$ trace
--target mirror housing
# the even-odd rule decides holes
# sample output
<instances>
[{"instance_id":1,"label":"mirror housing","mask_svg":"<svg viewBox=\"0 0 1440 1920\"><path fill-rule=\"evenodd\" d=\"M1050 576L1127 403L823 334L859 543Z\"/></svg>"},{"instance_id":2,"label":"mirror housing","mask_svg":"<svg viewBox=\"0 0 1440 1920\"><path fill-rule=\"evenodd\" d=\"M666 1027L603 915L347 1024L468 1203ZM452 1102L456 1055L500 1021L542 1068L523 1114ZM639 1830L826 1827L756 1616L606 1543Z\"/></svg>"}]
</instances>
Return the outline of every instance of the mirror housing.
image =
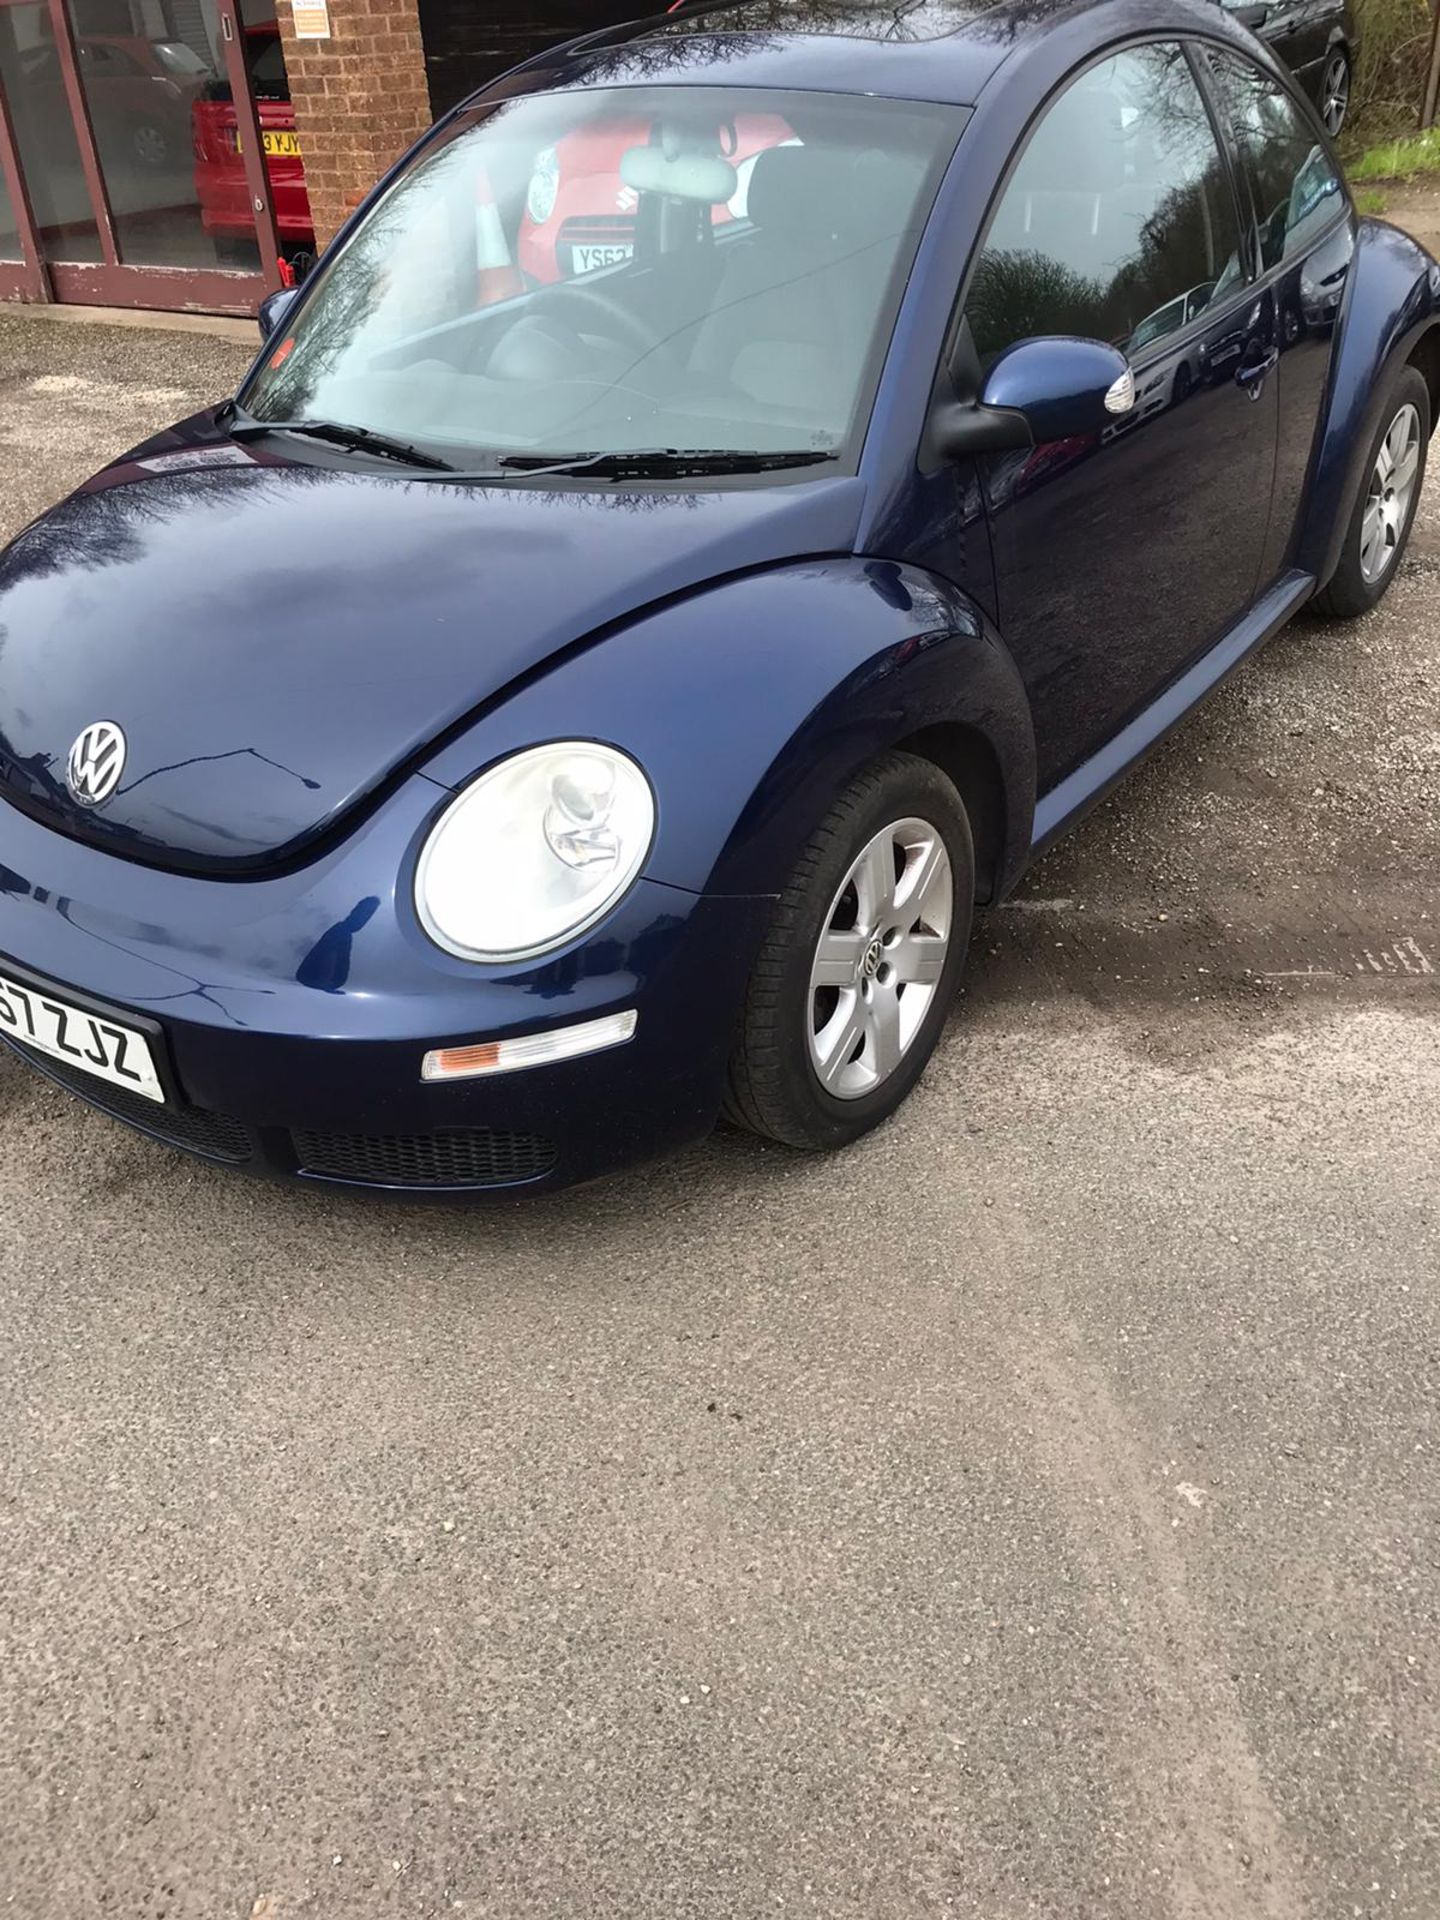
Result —
<instances>
[{"instance_id":1,"label":"mirror housing","mask_svg":"<svg viewBox=\"0 0 1440 1920\"><path fill-rule=\"evenodd\" d=\"M945 406L932 424L936 449L945 457L1006 450L1096 433L1130 411L1134 404L1134 380L1127 360L1119 350L1100 341L1050 335L1020 341L999 357L985 379L978 402Z\"/></svg>"},{"instance_id":2,"label":"mirror housing","mask_svg":"<svg viewBox=\"0 0 1440 1920\"><path fill-rule=\"evenodd\" d=\"M297 297L298 287L286 287L273 292L260 302L257 312L257 320L262 341L268 340L280 326Z\"/></svg>"}]
</instances>

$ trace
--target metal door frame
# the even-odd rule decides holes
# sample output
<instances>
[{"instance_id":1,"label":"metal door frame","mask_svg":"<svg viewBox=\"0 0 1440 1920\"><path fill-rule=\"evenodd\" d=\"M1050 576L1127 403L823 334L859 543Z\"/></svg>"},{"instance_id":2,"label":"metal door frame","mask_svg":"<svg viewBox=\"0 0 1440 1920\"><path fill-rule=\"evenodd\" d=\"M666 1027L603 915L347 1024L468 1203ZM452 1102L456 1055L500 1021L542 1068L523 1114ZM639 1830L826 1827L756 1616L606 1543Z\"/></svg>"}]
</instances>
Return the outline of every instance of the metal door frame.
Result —
<instances>
[{"instance_id":1,"label":"metal door frame","mask_svg":"<svg viewBox=\"0 0 1440 1920\"><path fill-rule=\"evenodd\" d=\"M0 85L0 172L16 221L22 256L20 262L0 261L0 300L46 301L50 296L37 243L32 213L6 108L3 85Z\"/></svg>"},{"instance_id":2,"label":"metal door frame","mask_svg":"<svg viewBox=\"0 0 1440 1920\"><path fill-rule=\"evenodd\" d=\"M82 81L65 0L39 0L46 7L101 252L98 263L48 261L43 256L2 86L0 90L0 169L16 213L23 258L20 263L0 262L0 298L213 312L253 313L260 299L282 285L278 236L257 111L245 66L238 0L215 0L261 261L259 272L134 265L120 259L114 223ZM36 0L0 0L0 9L32 3Z\"/></svg>"}]
</instances>

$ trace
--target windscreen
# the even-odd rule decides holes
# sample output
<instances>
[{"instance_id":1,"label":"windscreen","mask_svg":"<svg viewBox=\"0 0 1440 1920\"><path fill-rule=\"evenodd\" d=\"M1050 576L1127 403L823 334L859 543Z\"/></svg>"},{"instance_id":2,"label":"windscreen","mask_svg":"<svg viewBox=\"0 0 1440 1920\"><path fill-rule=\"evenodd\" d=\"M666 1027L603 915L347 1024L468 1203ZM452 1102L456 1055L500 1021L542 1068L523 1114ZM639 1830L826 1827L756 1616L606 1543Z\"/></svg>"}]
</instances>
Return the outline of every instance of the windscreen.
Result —
<instances>
[{"instance_id":1,"label":"windscreen","mask_svg":"<svg viewBox=\"0 0 1440 1920\"><path fill-rule=\"evenodd\" d=\"M604 455L660 448L843 456L858 434L935 185L963 124L963 110L840 95L662 87L529 95L491 108L424 153L325 268L291 329L282 329L243 402L259 420L325 419L401 439L465 467L501 454Z\"/></svg>"}]
</instances>

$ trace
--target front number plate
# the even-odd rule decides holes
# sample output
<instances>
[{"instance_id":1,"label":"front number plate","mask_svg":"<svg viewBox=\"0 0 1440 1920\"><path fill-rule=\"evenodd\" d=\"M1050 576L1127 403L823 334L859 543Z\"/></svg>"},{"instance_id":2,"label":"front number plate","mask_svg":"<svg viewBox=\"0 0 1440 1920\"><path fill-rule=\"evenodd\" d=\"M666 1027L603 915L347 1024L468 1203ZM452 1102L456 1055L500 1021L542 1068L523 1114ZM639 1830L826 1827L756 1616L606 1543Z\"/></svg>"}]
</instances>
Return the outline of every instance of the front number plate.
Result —
<instances>
[{"instance_id":1,"label":"front number plate","mask_svg":"<svg viewBox=\"0 0 1440 1920\"><path fill-rule=\"evenodd\" d=\"M633 246L620 244L575 244L571 246L572 275L576 277L627 262L633 257Z\"/></svg>"},{"instance_id":2,"label":"front number plate","mask_svg":"<svg viewBox=\"0 0 1440 1920\"><path fill-rule=\"evenodd\" d=\"M0 1033L108 1082L163 1105L166 1098L144 1035L109 1019L73 1007L61 999L30 985L23 985L0 973Z\"/></svg>"}]
</instances>

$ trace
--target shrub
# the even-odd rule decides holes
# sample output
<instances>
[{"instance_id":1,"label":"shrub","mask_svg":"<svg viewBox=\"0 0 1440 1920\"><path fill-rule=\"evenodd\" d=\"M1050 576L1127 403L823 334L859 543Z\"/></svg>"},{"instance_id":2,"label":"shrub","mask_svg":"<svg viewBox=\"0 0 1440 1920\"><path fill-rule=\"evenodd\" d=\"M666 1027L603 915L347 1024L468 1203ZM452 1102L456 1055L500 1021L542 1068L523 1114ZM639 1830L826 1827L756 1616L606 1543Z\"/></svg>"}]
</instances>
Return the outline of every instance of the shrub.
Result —
<instances>
[{"instance_id":1,"label":"shrub","mask_svg":"<svg viewBox=\"0 0 1440 1920\"><path fill-rule=\"evenodd\" d=\"M1424 93L1430 45L1431 19L1427 0L1356 0L1356 16L1359 41L1353 92L1354 110L1346 130L1348 147L1365 147L1388 137L1413 132L1418 124Z\"/></svg>"}]
</instances>

